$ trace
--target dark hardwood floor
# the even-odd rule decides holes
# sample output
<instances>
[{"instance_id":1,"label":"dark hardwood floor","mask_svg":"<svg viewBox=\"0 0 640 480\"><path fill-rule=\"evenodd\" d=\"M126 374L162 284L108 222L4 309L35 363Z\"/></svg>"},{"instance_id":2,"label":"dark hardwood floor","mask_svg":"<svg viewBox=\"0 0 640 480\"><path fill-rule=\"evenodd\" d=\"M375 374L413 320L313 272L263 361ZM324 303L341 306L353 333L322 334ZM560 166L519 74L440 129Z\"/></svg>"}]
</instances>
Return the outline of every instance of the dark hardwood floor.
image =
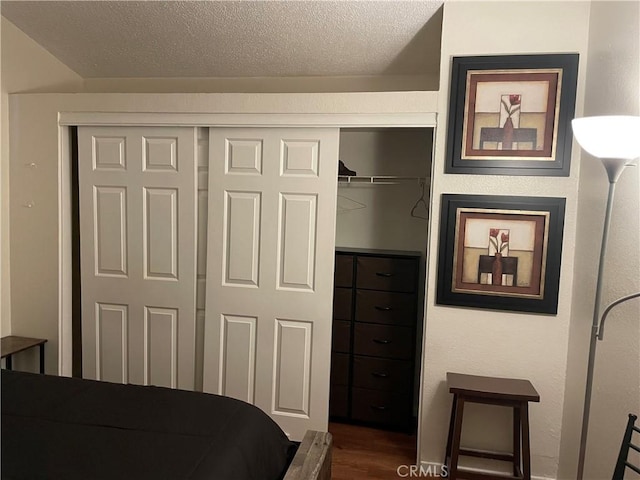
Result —
<instances>
[{"instance_id":1,"label":"dark hardwood floor","mask_svg":"<svg viewBox=\"0 0 640 480\"><path fill-rule=\"evenodd\" d=\"M398 465L415 465L416 457L416 436L403 433L386 431L365 427L332 422L329 426L329 432L333 435L332 480L385 480L403 478L397 474ZM406 467L400 473L407 473Z\"/></svg>"}]
</instances>

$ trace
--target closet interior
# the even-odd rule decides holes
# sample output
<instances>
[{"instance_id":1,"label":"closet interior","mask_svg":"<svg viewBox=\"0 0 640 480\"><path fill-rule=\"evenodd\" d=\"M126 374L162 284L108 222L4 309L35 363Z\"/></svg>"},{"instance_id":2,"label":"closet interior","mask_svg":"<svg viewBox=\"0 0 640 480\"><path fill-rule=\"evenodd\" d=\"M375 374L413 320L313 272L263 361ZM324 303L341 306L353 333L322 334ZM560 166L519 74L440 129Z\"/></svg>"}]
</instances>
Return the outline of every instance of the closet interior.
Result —
<instances>
[{"instance_id":1,"label":"closet interior","mask_svg":"<svg viewBox=\"0 0 640 480\"><path fill-rule=\"evenodd\" d=\"M330 410L330 420L414 433L416 426L423 323L425 254L427 245L431 162L433 146L433 128L428 128L341 129L336 226L336 261L335 265Z\"/></svg>"}]
</instances>

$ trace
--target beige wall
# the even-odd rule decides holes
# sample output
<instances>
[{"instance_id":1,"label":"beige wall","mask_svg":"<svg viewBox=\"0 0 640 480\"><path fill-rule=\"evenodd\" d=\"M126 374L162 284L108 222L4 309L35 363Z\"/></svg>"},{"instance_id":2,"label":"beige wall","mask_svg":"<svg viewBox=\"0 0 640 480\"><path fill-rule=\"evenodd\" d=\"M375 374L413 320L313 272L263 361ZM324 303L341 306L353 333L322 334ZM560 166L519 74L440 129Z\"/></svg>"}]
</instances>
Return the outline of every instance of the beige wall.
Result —
<instances>
[{"instance_id":1,"label":"beige wall","mask_svg":"<svg viewBox=\"0 0 640 480\"><path fill-rule=\"evenodd\" d=\"M422 431L420 460L439 464L444 456L451 400L445 381L447 371L529 379L540 393L541 402L530 406L533 475L537 477L555 478L558 470L572 296L576 226L579 166L577 148L573 150L570 177L531 177L464 175L444 175L445 148L451 57L462 55L545 53L579 53L581 57L579 71L576 114L580 115L584 95L589 19L589 3L585 2L450 2L445 5L443 29L439 113L434 163L433 201L426 310L425 354L422 396ZM435 304L440 198L442 193L522 195L567 197L558 310L558 315L541 315L439 306ZM482 448L501 447L508 449L510 422L505 411L480 405L467 411L464 435L466 445Z\"/></svg>"},{"instance_id":2,"label":"beige wall","mask_svg":"<svg viewBox=\"0 0 640 480\"><path fill-rule=\"evenodd\" d=\"M561 455L560 479L575 479L581 423L590 328L592 319L597 269L597 259L601 240L607 191L607 177L599 161L585 154L581 154L580 183L576 255L585 260L576 264L575 276L582 280L574 284L574 301L572 311ZM640 407L640 302L636 300L616 307L608 318L605 339L597 344L597 350L585 476L589 479L610 478L612 473L628 413L639 413ZM640 115L640 2L618 2L593 2L591 8L584 115L618 114ZM638 168L628 168L617 184L604 274L605 278L602 299L602 308L619 297L640 290L640 181Z\"/></svg>"},{"instance_id":3,"label":"beige wall","mask_svg":"<svg viewBox=\"0 0 640 480\"><path fill-rule=\"evenodd\" d=\"M0 33L1 39L1 127L0 188L0 242L1 256L0 301L1 335L11 334L10 272L9 251L9 119L8 94L18 92L42 91L59 92L75 91L83 87L83 79L68 68L2 16L1 19Z\"/></svg>"}]
</instances>

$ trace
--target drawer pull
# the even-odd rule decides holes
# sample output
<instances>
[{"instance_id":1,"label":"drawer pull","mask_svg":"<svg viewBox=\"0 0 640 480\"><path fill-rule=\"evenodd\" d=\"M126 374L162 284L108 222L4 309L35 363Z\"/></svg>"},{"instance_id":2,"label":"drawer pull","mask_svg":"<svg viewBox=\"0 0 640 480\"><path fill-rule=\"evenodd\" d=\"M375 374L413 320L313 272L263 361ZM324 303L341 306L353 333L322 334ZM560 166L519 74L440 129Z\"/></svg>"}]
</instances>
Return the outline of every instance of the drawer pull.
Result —
<instances>
[{"instance_id":1,"label":"drawer pull","mask_svg":"<svg viewBox=\"0 0 640 480\"><path fill-rule=\"evenodd\" d=\"M388 278L393 276L393 273L380 272L376 272L376 275L382 277Z\"/></svg>"},{"instance_id":2,"label":"drawer pull","mask_svg":"<svg viewBox=\"0 0 640 480\"><path fill-rule=\"evenodd\" d=\"M389 409L389 407L385 406L370 405L370 408L374 410L383 411L385 411Z\"/></svg>"},{"instance_id":3,"label":"drawer pull","mask_svg":"<svg viewBox=\"0 0 640 480\"><path fill-rule=\"evenodd\" d=\"M391 311L392 309L392 307L385 307L377 306L378 305L374 306L375 309L381 311Z\"/></svg>"},{"instance_id":4,"label":"drawer pull","mask_svg":"<svg viewBox=\"0 0 640 480\"><path fill-rule=\"evenodd\" d=\"M387 373L377 372L372 372L371 375L378 378L387 378L389 375Z\"/></svg>"},{"instance_id":5,"label":"drawer pull","mask_svg":"<svg viewBox=\"0 0 640 480\"><path fill-rule=\"evenodd\" d=\"M373 342L380 344L387 345L393 342L390 340L373 339Z\"/></svg>"}]
</instances>

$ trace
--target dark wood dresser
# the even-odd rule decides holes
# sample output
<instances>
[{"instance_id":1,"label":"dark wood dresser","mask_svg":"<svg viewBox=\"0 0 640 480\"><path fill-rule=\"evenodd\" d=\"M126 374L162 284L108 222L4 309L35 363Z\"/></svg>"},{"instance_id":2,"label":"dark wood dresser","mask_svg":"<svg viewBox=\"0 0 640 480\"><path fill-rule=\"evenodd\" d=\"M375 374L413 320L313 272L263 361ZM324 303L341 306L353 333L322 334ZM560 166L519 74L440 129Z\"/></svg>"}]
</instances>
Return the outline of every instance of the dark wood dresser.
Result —
<instances>
[{"instance_id":1,"label":"dark wood dresser","mask_svg":"<svg viewBox=\"0 0 640 480\"><path fill-rule=\"evenodd\" d=\"M417 252L405 252L377 250L338 249L336 253L333 321L330 413L331 419L361 423L368 423L396 429L412 429L414 421L414 393L418 306L419 298L418 291L421 254Z\"/></svg>"}]
</instances>

